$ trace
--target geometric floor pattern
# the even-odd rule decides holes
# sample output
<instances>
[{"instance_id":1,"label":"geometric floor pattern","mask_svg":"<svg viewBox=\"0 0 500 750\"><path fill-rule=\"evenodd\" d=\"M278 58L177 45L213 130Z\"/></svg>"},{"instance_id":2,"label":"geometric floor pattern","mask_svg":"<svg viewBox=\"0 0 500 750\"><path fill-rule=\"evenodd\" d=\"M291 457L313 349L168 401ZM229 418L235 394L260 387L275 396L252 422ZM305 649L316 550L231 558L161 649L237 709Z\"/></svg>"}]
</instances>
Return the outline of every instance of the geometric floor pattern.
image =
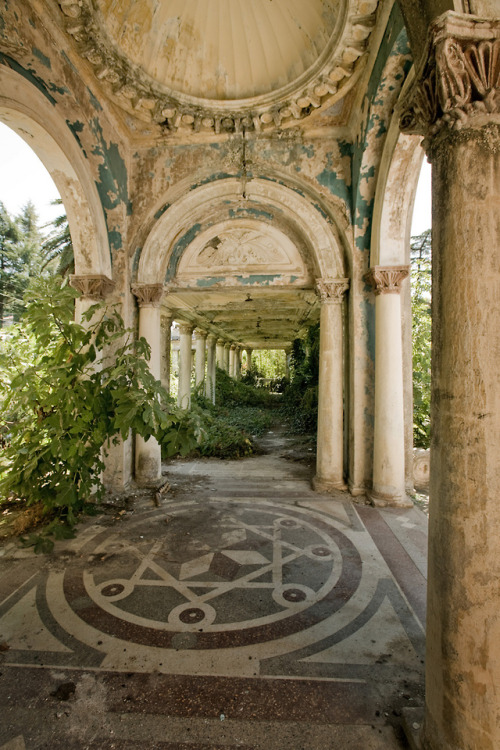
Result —
<instances>
[{"instance_id":1,"label":"geometric floor pattern","mask_svg":"<svg viewBox=\"0 0 500 750\"><path fill-rule=\"evenodd\" d=\"M0 726L0 749L76 747L118 748L301 747L403 748L398 723L403 707L422 704L425 598L424 557L425 521L419 510L383 511L352 503L344 493L335 498L318 497L288 466L279 464L285 477L297 486L271 492L239 493L222 478L210 479L200 488L181 488L158 508L148 503L111 521L105 517L85 524L75 540L57 544L55 553L41 558L13 548L0 558L0 696L4 717Z\"/></svg>"}]
</instances>

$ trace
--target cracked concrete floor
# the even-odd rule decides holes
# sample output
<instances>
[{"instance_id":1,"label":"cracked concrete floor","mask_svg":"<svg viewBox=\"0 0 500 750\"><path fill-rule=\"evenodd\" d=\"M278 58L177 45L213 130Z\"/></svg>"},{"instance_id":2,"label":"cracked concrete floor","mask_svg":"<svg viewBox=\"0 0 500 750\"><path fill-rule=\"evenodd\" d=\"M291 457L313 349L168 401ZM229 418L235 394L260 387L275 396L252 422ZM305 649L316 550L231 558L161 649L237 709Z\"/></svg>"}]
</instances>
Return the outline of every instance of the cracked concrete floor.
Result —
<instances>
[{"instance_id":1,"label":"cracked concrete floor","mask_svg":"<svg viewBox=\"0 0 500 750\"><path fill-rule=\"evenodd\" d=\"M0 750L98 748L247 748L389 750L406 747L400 725L403 710L423 704L426 530L426 516L419 510L381 510L353 503L345 492L326 498L311 491L311 463L295 461L285 436L270 431L264 443L268 453L237 461L177 460L164 465L170 488L156 508L152 494L142 493L129 511L94 518L81 525L76 539L57 543L53 553L40 557L11 543L0 547Z\"/></svg>"}]
</instances>

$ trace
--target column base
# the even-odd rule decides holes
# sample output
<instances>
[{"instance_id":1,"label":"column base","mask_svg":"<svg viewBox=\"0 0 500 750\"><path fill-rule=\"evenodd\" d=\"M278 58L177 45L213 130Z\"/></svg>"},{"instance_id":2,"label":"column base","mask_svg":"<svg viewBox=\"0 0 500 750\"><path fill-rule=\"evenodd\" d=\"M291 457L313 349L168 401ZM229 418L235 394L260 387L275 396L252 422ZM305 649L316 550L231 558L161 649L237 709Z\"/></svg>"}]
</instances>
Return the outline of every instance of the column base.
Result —
<instances>
[{"instance_id":1,"label":"column base","mask_svg":"<svg viewBox=\"0 0 500 750\"><path fill-rule=\"evenodd\" d=\"M343 480L339 481L325 479L317 476L315 476L312 481L312 486L315 491L322 494L328 494L339 491L343 491L347 490L347 485Z\"/></svg>"},{"instance_id":2,"label":"column base","mask_svg":"<svg viewBox=\"0 0 500 750\"><path fill-rule=\"evenodd\" d=\"M366 492L368 499L374 507L389 507L412 508L414 504L406 494L396 493L398 494L384 493L374 488Z\"/></svg>"},{"instance_id":3,"label":"column base","mask_svg":"<svg viewBox=\"0 0 500 750\"><path fill-rule=\"evenodd\" d=\"M137 457L135 476L136 484L140 487L155 487L162 483L161 466L161 456L152 455L147 453L140 453ZM159 445L158 448L158 455L159 453Z\"/></svg>"},{"instance_id":4,"label":"column base","mask_svg":"<svg viewBox=\"0 0 500 750\"><path fill-rule=\"evenodd\" d=\"M424 708L416 707L411 707L402 709L402 727L408 743L410 750L424 750L423 737L424 716L425 712Z\"/></svg>"},{"instance_id":5,"label":"column base","mask_svg":"<svg viewBox=\"0 0 500 750\"><path fill-rule=\"evenodd\" d=\"M367 494L367 490L366 487L362 486L358 486L354 485L349 482L348 487L349 492L352 497L357 497L362 496Z\"/></svg>"}]
</instances>

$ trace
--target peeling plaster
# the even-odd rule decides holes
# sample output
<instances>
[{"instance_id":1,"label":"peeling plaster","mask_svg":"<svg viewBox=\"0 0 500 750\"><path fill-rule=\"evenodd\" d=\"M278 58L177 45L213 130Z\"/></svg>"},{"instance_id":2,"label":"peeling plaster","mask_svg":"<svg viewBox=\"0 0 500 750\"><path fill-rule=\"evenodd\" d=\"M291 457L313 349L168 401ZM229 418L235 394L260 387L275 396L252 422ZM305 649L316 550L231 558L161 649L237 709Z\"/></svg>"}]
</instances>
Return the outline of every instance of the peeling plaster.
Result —
<instances>
[{"instance_id":1,"label":"peeling plaster","mask_svg":"<svg viewBox=\"0 0 500 750\"><path fill-rule=\"evenodd\" d=\"M56 101L52 95L49 92L47 85L39 77L34 74L34 72L25 68L8 56L0 52L0 63L5 65L21 75L33 85L49 100L52 105L56 106Z\"/></svg>"},{"instance_id":2,"label":"peeling plaster","mask_svg":"<svg viewBox=\"0 0 500 750\"><path fill-rule=\"evenodd\" d=\"M177 270L178 263L184 251L202 229L202 225L198 223L192 226L177 242L172 251L167 270L165 279L166 283L174 278Z\"/></svg>"},{"instance_id":3,"label":"peeling plaster","mask_svg":"<svg viewBox=\"0 0 500 750\"><path fill-rule=\"evenodd\" d=\"M51 63L50 59L45 55L36 47L32 47L32 52L33 54L42 64L43 65L50 70L52 66Z\"/></svg>"}]
</instances>

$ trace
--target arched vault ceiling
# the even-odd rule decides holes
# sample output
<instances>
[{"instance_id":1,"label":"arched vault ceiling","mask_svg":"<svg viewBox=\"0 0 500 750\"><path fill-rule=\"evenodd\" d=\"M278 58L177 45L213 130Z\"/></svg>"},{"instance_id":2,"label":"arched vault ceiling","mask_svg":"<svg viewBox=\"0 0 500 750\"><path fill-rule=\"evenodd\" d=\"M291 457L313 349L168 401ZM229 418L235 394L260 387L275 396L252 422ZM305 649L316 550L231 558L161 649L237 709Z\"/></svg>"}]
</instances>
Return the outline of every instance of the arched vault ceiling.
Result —
<instances>
[{"instance_id":1,"label":"arched vault ceiling","mask_svg":"<svg viewBox=\"0 0 500 750\"><path fill-rule=\"evenodd\" d=\"M313 110L343 98L366 52L379 0L203 0L60 0L59 4L67 31L73 38L81 55L90 61L96 75L120 105L143 118L165 123L172 131L180 128L220 132L267 129L291 123L306 116Z\"/></svg>"}]
</instances>

